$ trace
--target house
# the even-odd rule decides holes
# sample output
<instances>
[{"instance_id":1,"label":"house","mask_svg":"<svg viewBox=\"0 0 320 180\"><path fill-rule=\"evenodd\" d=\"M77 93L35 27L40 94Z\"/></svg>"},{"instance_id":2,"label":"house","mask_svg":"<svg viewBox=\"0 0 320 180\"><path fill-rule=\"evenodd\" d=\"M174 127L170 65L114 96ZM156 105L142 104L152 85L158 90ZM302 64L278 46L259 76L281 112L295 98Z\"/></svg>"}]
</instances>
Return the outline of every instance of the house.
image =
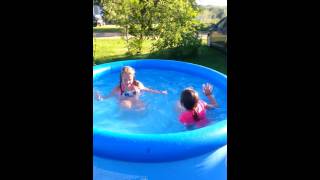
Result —
<instances>
[{"instance_id":1,"label":"house","mask_svg":"<svg viewBox=\"0 0 320 180\"><path fill-rule=\"evenodd\" d=\"M96 20L97 21L97 25L102 26L100 25L105 25L105 23L103 19L103 13L102 8L98 5L93 5L93 16Z\"/></svg>"}]
</instances>

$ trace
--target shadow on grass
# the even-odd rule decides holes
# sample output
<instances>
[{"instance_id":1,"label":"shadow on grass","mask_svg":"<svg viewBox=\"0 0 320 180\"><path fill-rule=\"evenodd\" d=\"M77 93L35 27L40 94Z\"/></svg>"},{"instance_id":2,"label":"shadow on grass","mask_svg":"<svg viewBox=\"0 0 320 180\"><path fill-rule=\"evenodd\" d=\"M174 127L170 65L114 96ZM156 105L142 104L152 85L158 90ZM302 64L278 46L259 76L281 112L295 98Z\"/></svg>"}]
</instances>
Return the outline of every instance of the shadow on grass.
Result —
<instances>
[{"instance_id":1,"label":"shadow on grass","mask_svg":"<svg viewBox=\"0 0 320 180\"><path fill-rule=\"evenodd\" d=\"M205 45L201 45L198 49L183 48L178 48L160 51L152 53L144 54L133 55L125 54L113 56L109 56L96 59L95 60L96 65L105 63L110 62L125 60L134 59L164 59L181 61L188 62L205 66L216 70L225 74L227 73L227 58L226 54L216 49L209 47Z\"/></svg>"}]
</instances>

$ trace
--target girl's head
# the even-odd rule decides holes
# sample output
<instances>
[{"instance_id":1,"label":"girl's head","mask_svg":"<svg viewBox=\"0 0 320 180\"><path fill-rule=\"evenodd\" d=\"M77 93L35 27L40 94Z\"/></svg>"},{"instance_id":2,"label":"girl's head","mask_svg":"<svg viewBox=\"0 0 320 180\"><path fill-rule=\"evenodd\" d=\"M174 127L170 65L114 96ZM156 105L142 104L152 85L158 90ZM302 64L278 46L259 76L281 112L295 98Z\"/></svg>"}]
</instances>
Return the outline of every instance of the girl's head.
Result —
<instances>
[{"instance_id":1,"label":"girl's head","mask_svg":"<svg viewBox=\"0 0 320 180\"><path fill-rule=\"evenodd\" d=\"M195 110L193 109L197 106L199 99L199 97L197 92L191 88L187 88L183 90L181 94L180 101L181 105L182 105L188 110Z\"/></svg>"},{"instance_id":2,"label":"girl's head","mask_svg":"<svg viewBox=\"0 0 320 180\"><path fill-rule=\"evenodd\" d=\"M120 85L122 84L126 86L129 86L133 84L135 80L135 71L132 67L128 66L124 66L121 71L120 78Z\"/></svg>"},{"instance_id":3,"label":"girl's head","mask_svg":"<svg viewBox=\"0 0 320 180\"><path fill-rule=\"evenodd\" d=\"M192 111L193 118L196 122L197 121L199 120L199 116L197 111L195 109L197 106L199 101L199 97L197 92L191 88L187 88L181 92L180 102L187 110Z\"/></svg>"}]
</instances>

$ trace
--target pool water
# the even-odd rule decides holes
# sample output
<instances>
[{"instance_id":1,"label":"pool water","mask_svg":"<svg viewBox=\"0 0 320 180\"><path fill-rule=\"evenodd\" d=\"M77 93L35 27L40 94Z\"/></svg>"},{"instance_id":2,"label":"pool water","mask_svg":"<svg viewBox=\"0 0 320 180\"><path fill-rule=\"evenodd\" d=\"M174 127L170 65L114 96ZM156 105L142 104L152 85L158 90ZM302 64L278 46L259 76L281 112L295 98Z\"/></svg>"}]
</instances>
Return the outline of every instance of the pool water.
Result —
<instances>
[{"instance_id":1,"label":"pool water","mask_svg":"<svg viewBox=\"0 0 320 180\"><path fill-rule=\"evenodd\" d=\"M184 131L188 130L178 121L179 113L177 110L177 102L179 102L180 94L183 89L187 87L192 87L199 93L199 97L206 102L209 103L208 98L202 93L202 84L208 82L214 85L213 93L220 107L211 110L207 110L207 117L211 124L221 120L226 120L227 111L226 102L226 91L219 89L220 85L215 82L209 80L202 77L198 77L191 74L170 70L152 69L143 68L145 69L136 69L136 79L143 83L148 88L159 90L167 90L168 94L166 95L150 93L151 92L142 92L140 99L144 104L145 108L144 110L134 109L129 110L121 107L117 98L114 97L100 101L93 99L93 126L102 129L114 132L127 133L137 133L150 134L171 133ZM105 95L110 93L119 83L120 69L119 72L105 73L94 80L94 92L98 91Z\"/></svg>"}]
</instances>

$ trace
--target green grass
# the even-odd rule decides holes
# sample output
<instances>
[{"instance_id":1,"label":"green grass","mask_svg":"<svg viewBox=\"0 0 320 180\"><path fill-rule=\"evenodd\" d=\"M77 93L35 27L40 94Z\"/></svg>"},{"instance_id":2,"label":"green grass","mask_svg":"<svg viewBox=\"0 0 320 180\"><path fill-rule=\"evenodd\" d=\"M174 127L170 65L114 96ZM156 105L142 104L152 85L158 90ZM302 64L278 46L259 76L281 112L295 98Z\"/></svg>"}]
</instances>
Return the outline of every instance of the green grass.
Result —
<instances>
[{"instance_id":1,"label":"green grass","mask_svg":"<svg viewBox=\"0 0 320 180\"><path fill-rule=\"evenodd\" d=\"M93 32L95 33L110 32L121 32L122 28L118 26L114 25L104 25L106 26L101 26L93 27Z\"/></svg>"},{"instance_id":2,"label":"green grass","mask_svg":"<svg viewBox=\"0 0 320 180\"><path fill-rule=\"evenodd\" d=\"M115 39L99 38L94 38L94 60L97 65L100 64L110 62L123 60L130 59L167 59L183 61L202 65L216 70L221 72L225 74L227 73L227 63L226 54L213 48L210 48L205 45L205 41L203 41L203 45L200 47L195 55L191 55L187 57L179 56L169 51L171 50L160 52L154 53L150 53L151 45L152 41L150 40L144 44L142 53L139 55L128 55L127 53L126 44L124 40L119 38ZM189 51L187 48L185 51Z\"/></svg>"},{"instance_id":3,"label":"green grass","mask_svg":"<svg viewBox=\"0 0 320 180\"><path fill-rule=\"evenodd\" d=\"M119 60L130 58L142 58L146 57L149 53L151 49L151 45L152 41L148 41L143 44L143 49L141 55L139 55L131 56L127 54L126 41L121 38L94 38L94 59L96 64L98 64Z\"/></svg>"}]
</instances>

